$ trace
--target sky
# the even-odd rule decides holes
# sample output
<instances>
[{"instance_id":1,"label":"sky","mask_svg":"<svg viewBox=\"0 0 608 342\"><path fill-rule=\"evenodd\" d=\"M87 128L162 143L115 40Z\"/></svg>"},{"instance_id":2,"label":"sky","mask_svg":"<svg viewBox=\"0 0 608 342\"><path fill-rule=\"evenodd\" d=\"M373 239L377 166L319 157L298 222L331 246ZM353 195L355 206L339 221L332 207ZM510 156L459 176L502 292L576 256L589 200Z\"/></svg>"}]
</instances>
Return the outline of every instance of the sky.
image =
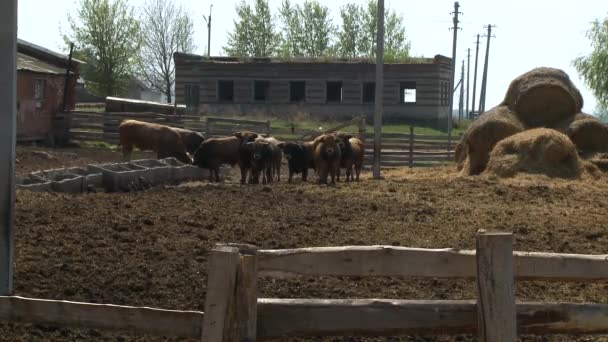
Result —
<instances>
[{"instance_id":1,"label":"sky","mask_svg":"<svg viewBox=\"0 0 608 342\"><path fill-rule=\"evenodd\" d=\"M457 56L457 80L463 58L466 66L467 49L471 48L471 65L470 82L472 90L476 35L486 33L485 25L496 25L490 44L486 108L500 104L511 80L531 69L543 66L562 69L567 73L584 97L584 112L593 113L597 102L572 65L572 61L577 57L590 54L591 48L590 42L585 35L592 21L608 17L608 1L602 0L504 0L460 0L460 25L462 29L458 33ZM385 5L403 16L407 36L411 43L411 54L417 56L432 57L437 54L452 57L452 15L455 1L447 0L421 1L417 0L385 0ZM18 37L57 51L65 50L61 34L68 30L67 17L68 13L74 14L77 7L75 0L19 0ZM209 7L213 3L212 18L211 55L222 55L228 33L234 28L235 6L241 0L173 0L192 13L195 24L196 53L205 55L207 47L207 27L203 16L209 14ZM329 7L334 23L340 24L339 9L349 2L366 3L365 0L319 1ZM477 89L479 94L487 38L483 38L480 45ZM276 14L282 0L269 0L271 10ZM141 7L147 0L127 0L135 7ZM305 0L290 0L294 3L301 3ZM454 101L457 108L457 96Z\"/></svg>"}]
</instances>

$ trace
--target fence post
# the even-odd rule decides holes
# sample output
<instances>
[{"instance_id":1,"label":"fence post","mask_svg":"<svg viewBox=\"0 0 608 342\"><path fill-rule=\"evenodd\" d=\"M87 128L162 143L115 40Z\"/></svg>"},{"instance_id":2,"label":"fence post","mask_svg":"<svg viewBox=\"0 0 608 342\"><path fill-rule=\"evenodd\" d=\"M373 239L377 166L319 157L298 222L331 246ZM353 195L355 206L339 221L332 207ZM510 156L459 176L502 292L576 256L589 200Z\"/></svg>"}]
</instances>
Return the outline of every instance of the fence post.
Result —
<instances>
[{"instance_id":1,"label":"fence post","mask_svg":"<svg viewBox=\"0 0 608 342\"><path fill-rule=\"evenodd\" d=\"M409 130L409 168L413 168L413 158L414 140L414 127L410 125Z\"/></svg>"},{"instance_id":2,"label":"fence post","mask_svg":"<svg viewBox=\"0 0 608 342\"><path fill-rule=\"evenodd\" d=\"M366 121L365 117L361 117L359 121L358 127L358 131L359 139L364 142L365 141L366 131Z\"/></svg>"},{"instance_id":3,"label":"fence post","mask_svg":"<svg viewBox=\"0 0 608 342\"><path fill-rule=\"evenodd\" d=\"M477 270L477 284L478 292L477 301L479 342L515 342L517 338L516 315L514 284L513 237L512 233L488 233L481 231L477 234L476 248Z\"/></svg>"},{"instance_id":4,"label":"fence post","mask_svg":"<svg viewBox=\"0 0 608 342\"><path fill-rule=\"evenodd\" d=\"M230 245L218 244L210 253L208 281L205 303L205 312L202 333L202 341L255 341L257 332L257 247L246 245Z\"/></svg>"},{"instance_id":5,"label":"fence post","mask_svg":"<svg viewBox=\"0 0 608 342\"><path fill-rule=\"evenodd\" d=\"M207 138L211 137L211 130L210 119L207 117L205 121L205 133L207 136Z\"/></svg>"},{"instance_id":6,"label":"fence post","mask_svg":"<svg viewBox=\"0 0 608 342\"><path fill-rule=\"evenodd\" d=\"M266 134L269 136L271 135L271 121L269 120L267 120Z\"/></svg>"}]
</instances>

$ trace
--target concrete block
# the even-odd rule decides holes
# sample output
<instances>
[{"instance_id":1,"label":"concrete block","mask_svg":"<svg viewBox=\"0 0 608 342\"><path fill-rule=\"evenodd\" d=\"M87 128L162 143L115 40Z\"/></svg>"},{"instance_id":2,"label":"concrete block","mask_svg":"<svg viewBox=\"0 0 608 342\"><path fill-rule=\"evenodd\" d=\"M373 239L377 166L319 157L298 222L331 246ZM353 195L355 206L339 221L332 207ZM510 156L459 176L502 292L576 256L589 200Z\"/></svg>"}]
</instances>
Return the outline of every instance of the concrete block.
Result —
<instances>
[{"instance_id":1,"label":"concrete block","mask_svg":"<svg viewBox=\"0 0 608 342\"><path fill-rule=\"evenodd\" d=\"M65 169L52 169L30 173L30 178L36 180L41 180L43 179L50 182L52 191L70 193L80 193L86 190L85 178L83 176L69 172Z\"/></svg>"},{"instance_id":2,"label":"concrete block","mask_svg":"<svg viewBox=\"0 0 608 342\"><path fill-rule=\"evenodd\" d=\"M115 164L117 163L107 163L109 164L92 165L88 165L89 169L102 174L102 179L103 187L107 192L129 191L131 183L138 181L138 179L145 177L146 168L129 163Z\"/></svg>"},{"instance_id":3,"label":"concrete block","mask_svg":"<svg viewBox=\"0 0 608 342\"><path fill-rule=\"evenodd\" d=\"M72 167L65 170L70 173L76 174L84 177L85 184L84 185L84 189L95 188L101 188L103 185L103 176L101 172L97 172L87 167Z\"/></svg>"},{"instance_id":4,"label":"concrete block","mask_svg":"<svg viewBox=\"0 0 608 342\"><path fill-rule=\"evenodd\" d=\"M26 190L37 192L48 192L52 191L51 182L45 179L22 178L18 178L16 181L16 188Z\"/></svg>"},{"instance_id":5,"label":"concrete block","mask_svg":"<svg viewBox=\"0 0 608 342\"><path fill-rule=\"evenodd\" d=\"M173 180L171 167L164 163L158 160L148 159L143 160L136 160L129 163L138 167L143 167L146 169L142 177L151 185L158 185L172 182Z\"/></svg>"},{"instance_id":6,"label":"concrete block","mask_svg":"<svg viewBox=\"0 0 608 342\"><path fill-rule=\"evenodd\" d=\"M160 161L169 166L171 170L171 176L175 182L198 181L205 180L209 179L210 171L193 165L185 164L172 157L170 158L161 159ZM222 177L222 169L220 169L220 177Z\"/></svg>"}]
</instances>

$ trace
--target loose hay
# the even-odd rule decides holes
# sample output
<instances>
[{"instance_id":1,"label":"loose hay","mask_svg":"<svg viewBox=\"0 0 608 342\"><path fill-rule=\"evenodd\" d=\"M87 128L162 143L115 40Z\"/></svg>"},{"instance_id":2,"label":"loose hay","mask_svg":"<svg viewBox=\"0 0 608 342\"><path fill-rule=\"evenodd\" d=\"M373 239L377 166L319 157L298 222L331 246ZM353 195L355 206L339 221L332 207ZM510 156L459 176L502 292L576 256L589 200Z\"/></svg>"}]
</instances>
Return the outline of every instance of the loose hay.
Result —
<instances>
[{"instance_id":1,"label":"loose hay","mask_svg":"<svg viewBox=\"0 0 608 342\"><path fill-rule=\"evenodd\" d=\"M514 134L524 131L525 127L512 112L506 106L498 106L488 111L472 124L463 136L461 141L457 146L455 152L455 158L458 165L458 169L461 170L463 175L476 175L481 173L485 169L488 159L489 153L499 141Z\"/></svg>"},{"instance_id":2,"label":"loose hay","mask_svg":"<svg viewBox=\"0 0 608 342\"><path fill-rule=\"evenodd\" d=\"M502 177L512 177L520 173L544 174L550 177L569 178L579 178L584 170L585 166L578 157L576 147L566 135L555 130L542 128L525 131L514 135L499 142L491 152L486 172Z\"/></svg>"},{"instance_id":3,"label":"loose hay","mask_svg":"<svg viewBox=\"0 0 608 342\"><path fill-rule=\"evenodd\" d=\"M589 115L590 116L580 116L578 120L574 120L569 126L566 133L584 157L589 154L600 152L608 152L608 125L607 125L596 118Z\"/></svg>"},{"instance_id":4,"label":"loose hay","mask_svg":"<svg viewBox=\"0 0 608 342\"><path fill-rule=\"evenodd\" d=\"M581 111L583 104L583 100L579 91L574 85L566 73L558 69L542 67L534 69L518 77L512 81L501 105L505 105L515 113L525 125L532 128L537 127L553 127L561 121L573 116Z\"/></svg>"}]
</instances>

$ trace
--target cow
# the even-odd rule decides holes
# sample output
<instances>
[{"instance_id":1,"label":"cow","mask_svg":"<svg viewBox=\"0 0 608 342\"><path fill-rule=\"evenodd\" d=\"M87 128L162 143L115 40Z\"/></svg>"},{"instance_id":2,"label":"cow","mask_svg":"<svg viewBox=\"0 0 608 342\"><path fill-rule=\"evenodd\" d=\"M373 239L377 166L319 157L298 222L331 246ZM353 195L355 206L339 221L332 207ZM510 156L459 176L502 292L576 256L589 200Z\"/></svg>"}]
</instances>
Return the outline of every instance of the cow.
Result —
<instances>
[{"instance_id":1,"label":"cow","mask_svg":"<svg viewBox=\"0 0 608 342\"><path fill-rule=\"evenodd\" d=\"M238 164L241 172L241 184L244 184L247 178L247 173L251 167L250 156L250 151L245 147L247 143L254 141L259 135L253 132L246 131L244 132L236 132L231 137L214 138L210 138L204 141L196 151L193 157L193 164L211 171L210 178L211 183L214 181L219 182L219 167L223 164L227 164L233 166Z\"/></svg>"},{"instance_id":2,"label":"cow","mask_svg":"<svg viewBox=\"0 0 608 342\"><path fill-rule=\"evenodd\" d=\"M280 172L283 154L282 149L278 147L282 143L275 138L267 135L262 135L255 139L257 141L263 141L269 143L275 147L272 150L272 175L274 180L276 174L276 180L280 182Z\"/></svg>"},{"instance_id":3,"label":"cow","mask_svg":"<svg viewBox=\"0 0 608 342\"><path fill-rule=\"evenodd\" d=\"M289 175L288 182L291 183L294 174L302 173L302 180L307 181L308 170L315 167L313 156L313 146L312 142L297 143L293 143L281 143L277 146L282 149L285 158L288 162Z\"/></svg>"},{"instance_id":4,"label":"cow","mask_svg":"<svg viewBox=\"0 0 608 342\"><path fill-rule=\"evenodd\" d=\"M123 157L126 161L130 160L134 146L141 150L152 150L157 153L157 158L160 159L170 157L174 157L184 163L191 164L192 159L185 146L179 133L173 127L134 120L125 120L119 126L119 143L122 147Z\"/></svg>"},{"instance_id":5,"label":"cow","mask_svg":"<svg viewBox=\"0 0 608 342\"><path fill-rule=\"evenodd\" d=\"M346 168L346 182L355 180L355 175L353 175L353 165L356 176L356 181L359 181L359 177L363 162L364 154L364 146L361 140L347 133L337 133L336 136L338 138L341 151L341 155L340 168ZM340 169L338 169L337 180L340 181Z\"/></svg>"},{"instance_id":6,"label":"cow","mask_svg":"<svg viewBox=\"0 0 608 342\"><path fill-rule=\"evenodd\" d=\"M246 143L244 148L249 150L251 170L250 184L259 184L260 173L262 176L262 183L265 184L273 182L273 170L276 150L280 150L278 147L267 141L263 137L262 139L258 138L253 142Z\"/></svg>"},{"instance_id":7,"label":"cow","mask_svg":"<svg viewBox=\"0 0 608 342\"><path fill-rule=\"evenodd\" d=\"M313 145L313 158L318 178L318 182L321 184L327 184L328 173L331 178L331 183L334 184L337 173L339 170L341 158L341 152L338 143L338 137L334 134L323 134L315 139L312 143Z\"/></svg>"},{"instance_id":8,"label":"cow","mask_svg":"<svg viewBox=\"0 0 608 342\"><path fill-rule=\"evenodd\" d=\"M186 148L187 152L192 156L206 138L200 133L186 129L179 128L175 127L176 128L172 128L177 131L180 135L182 142Z\"/></svg>"}]
</instances>

